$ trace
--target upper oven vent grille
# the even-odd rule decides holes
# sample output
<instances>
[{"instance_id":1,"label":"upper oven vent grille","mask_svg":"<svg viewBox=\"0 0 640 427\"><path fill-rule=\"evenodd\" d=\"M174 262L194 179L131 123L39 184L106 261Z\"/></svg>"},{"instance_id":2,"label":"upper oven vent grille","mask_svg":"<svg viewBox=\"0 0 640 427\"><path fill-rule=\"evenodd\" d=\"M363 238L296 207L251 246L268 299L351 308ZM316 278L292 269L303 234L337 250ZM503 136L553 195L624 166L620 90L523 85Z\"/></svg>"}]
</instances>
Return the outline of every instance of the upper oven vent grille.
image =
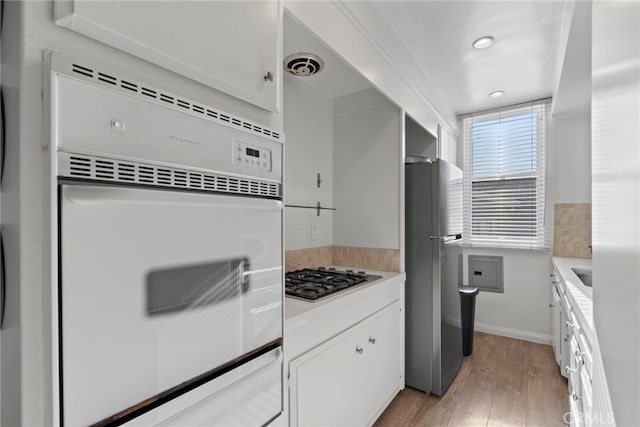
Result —
<instances>
[{"instance_id":1,"label":"upper oven vent grille","mask_svg":"<svg viewBox=\"0 0 640 427\"><path fill-rule=\"evenodd\" d=\"M114 182L205 191L239 194L275 198L281 198L281 185L278 183L198 171L122 160L62 152L58 152L59 176L109 182Z\"/></svg>"},{"instance_id":2,"label":"upper oven vent grille","mask_svg":"<svg viewBox=\"0 0 640 427\"><path fill-rule=\"evenodd\" d=\"M201 118L266 138L281 142L283 141L283 137L280 133L260 125L229 114L220 110L156 88L152 86L109 73L97 70L90 66L71 63L71 74L77 78L90 81L101 86L120 91L148 102L153 102L175 110L192 114Z\"/></svg>"}]
</instances>

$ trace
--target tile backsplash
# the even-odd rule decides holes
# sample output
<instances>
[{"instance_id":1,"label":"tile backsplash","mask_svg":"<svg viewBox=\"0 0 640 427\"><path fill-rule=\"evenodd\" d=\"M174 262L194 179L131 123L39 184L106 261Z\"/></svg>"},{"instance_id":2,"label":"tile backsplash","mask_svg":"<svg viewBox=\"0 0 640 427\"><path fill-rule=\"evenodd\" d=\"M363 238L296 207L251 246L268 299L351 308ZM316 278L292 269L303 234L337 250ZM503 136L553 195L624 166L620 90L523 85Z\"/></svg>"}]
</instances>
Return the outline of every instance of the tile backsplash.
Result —
<instances>
[{"instance_id":1,"label":"tile backsplash","mask_svg":"<svg viewBox=\"0 0 640 427\"><path fill-rule=\"evenodd\" d=\"M333 246L333 263L336 265L348 266L358 268L400 272L400 251L393 249L366 248L362 247Z\"/></svg>"},{"instance_id":2,"label":"tile backsplash","mask_svg":"<svg viewBox=\"0 0 640 427\"><path fill-rule=\"evenodd\" d=\"M322 266L333 265L333 257L332 246L322 246L320 247L285 251L285 270L287 272L304 268L316 268Z\"/></svg>"},{"instance_id":3,"label":"tile backsplash","mask_svg":"<svg viewBox=\"0 0 640 427\"><path fill-rule=\"evenodd\" d=\"M591 203L556 203L554 211L554 231L553 254L555 256L583 258L591 258Z\"/></svg>"},{"instance_id":4,"label":"tile backsplash","mask_svg":"<svg viewBox=\"0 0 640 427\"><path fill-rule=\"evenodd\" d=\"M362 247L332 246L322 246L322 247L285 251L285 271L291 271L303 268L316 268L320 266L338 265L358 268L400 272L400 251L395 249L366 248Z\"/></svg>"}]
</instances>

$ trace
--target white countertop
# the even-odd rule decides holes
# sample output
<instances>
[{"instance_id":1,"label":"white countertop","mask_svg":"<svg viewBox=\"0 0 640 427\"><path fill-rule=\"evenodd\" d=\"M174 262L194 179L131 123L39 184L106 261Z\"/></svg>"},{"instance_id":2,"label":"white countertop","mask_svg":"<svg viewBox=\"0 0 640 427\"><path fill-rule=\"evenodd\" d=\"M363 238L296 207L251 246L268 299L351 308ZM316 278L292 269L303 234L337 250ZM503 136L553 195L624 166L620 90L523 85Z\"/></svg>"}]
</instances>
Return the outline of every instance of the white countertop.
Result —
<instances>
[{"instance_id":1,"label":"white countertop","mask_svg":"<svg viewBox=\"0 0 640 427\"><path fill-rule=\"evenodd\" d=\"M344 271L348 269L356 271L364 271L370 275L382 276L382 278L369 283L365 283L342 291L314 302L287 297L285 299L285 321L290 322L301 316L305 315L312 311L320 310L325 306L334 304L338 301L346 299L352 299L353 294L367 293L367 289L377 286L390 279L402 277L404 279L405 273L390 272L386 271L364 270L360 268L336 266L332 266L339 270Z\"/></svg>"},{"instance_id":2,"label":"white countertop","mask_svg":"<svg viewBox=\"0 0 640 427\"><path fill-rule=\"evenodd\" d=\"M579 321L582 324L588 339L593 342L595 338L593 315L593 309L592 288L586 287L572 270L572 268L585 269L592 269L592 259L560 257L553 257L552 261L556 269L564 280L565 288L565 292L571 304L574 308Z\"/></svg>"}]
</instances>

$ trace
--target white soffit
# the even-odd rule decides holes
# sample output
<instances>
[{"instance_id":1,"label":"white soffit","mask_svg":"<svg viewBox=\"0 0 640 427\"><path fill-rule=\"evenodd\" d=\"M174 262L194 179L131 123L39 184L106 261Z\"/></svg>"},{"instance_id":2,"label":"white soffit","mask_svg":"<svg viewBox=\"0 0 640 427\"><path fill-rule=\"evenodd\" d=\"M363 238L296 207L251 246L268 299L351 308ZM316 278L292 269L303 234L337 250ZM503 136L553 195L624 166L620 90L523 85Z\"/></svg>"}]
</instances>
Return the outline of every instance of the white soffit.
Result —
<instances>
[{"instance_id":1,"label":"white soffit","mask_svg":"<svg viewBox=\"0 0 640 427\"><path fill-rule=\"evenodd\" d=\"M335 98L371 87L370 83L310 32L293 18L285 13L284 20L284 58L293 53L311 53L320 57L324 62L324 68L317 74L309 76L299 77L290 75L286 76L308 85L329 98Z\"/></svg>"},{"instance_id":2,"label":"white soffit","mask_svg":"<svg viewBox=\"0 0 640 427\"><path fill-rule=\"evenodd\" d=\"M559 66L559 74L555 84L554 98L552 108L552 116L556 117L566 115L583 114L589 111L591 102L591 22L592 18L591 9L591 2L577 1L569 11L570 15L565 23L567 32L562 57Z\"/></svg>"}]
</instances>

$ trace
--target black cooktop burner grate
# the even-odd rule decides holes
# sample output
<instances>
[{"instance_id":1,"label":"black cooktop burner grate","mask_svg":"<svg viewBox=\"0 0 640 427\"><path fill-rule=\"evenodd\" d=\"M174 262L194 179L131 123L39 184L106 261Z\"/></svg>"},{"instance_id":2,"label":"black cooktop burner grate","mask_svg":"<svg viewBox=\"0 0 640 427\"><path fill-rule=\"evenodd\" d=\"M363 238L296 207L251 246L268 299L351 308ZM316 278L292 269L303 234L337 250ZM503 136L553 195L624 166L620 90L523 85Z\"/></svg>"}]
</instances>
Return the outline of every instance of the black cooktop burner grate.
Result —
<instances>
[{"instance_id":1,"label":"black cooktop burner grate","mask_svg":"<svg viewBox=\"0 0 640 427\"><path fill-rule=\"evenodd\" d=\"M381 278L381 276L368 275L363 271L354 271L352 270L340 271L333 268L325 268L321 267L317 269L302 269L286 273L285 278L285 291L287 296L304 299L308 301L314 301L360 284L370 282Z\"/></svg>"}]
</instances>

